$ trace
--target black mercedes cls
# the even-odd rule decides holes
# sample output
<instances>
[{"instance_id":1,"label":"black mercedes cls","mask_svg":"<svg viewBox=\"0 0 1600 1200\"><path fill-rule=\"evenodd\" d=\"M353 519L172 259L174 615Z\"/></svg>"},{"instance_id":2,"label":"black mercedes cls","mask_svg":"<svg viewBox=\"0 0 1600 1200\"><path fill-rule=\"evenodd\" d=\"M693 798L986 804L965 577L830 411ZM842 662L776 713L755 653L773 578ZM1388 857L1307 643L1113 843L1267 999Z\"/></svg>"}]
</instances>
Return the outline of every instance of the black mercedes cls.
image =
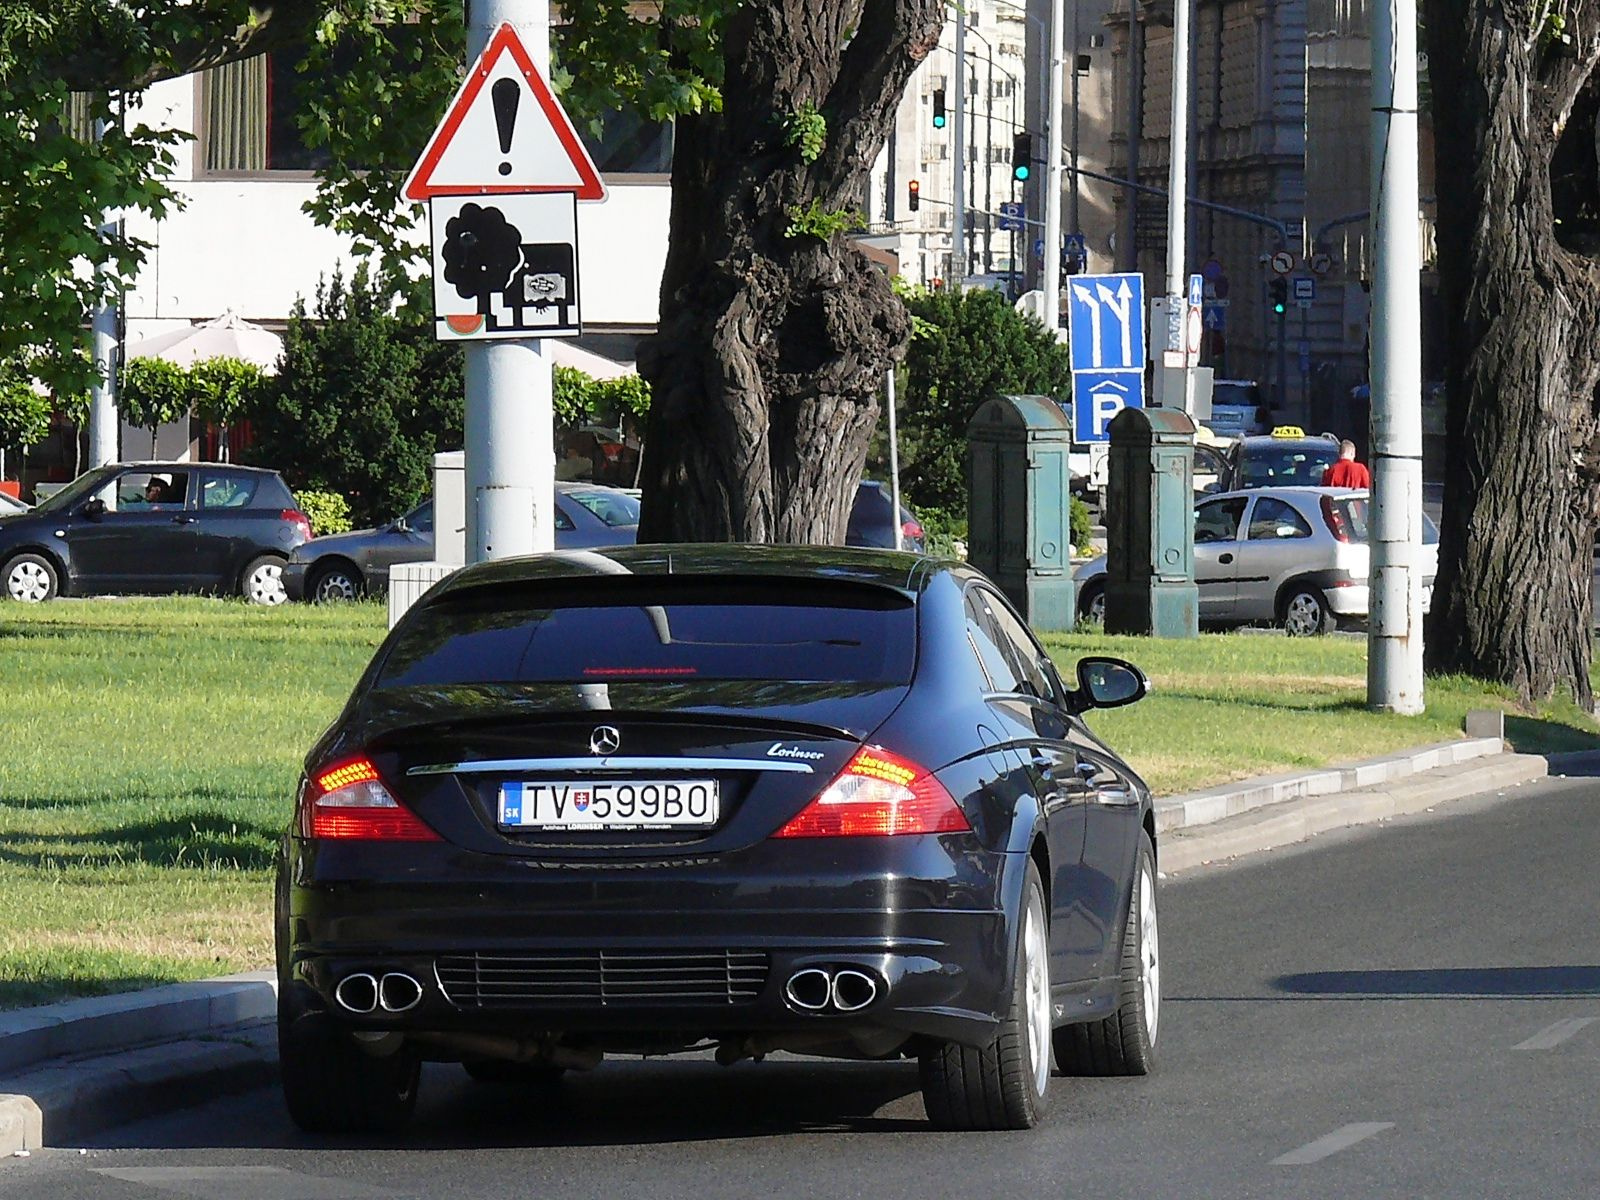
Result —
<instances>
[{"instance_id":1,"label":"black mercedes cls","mask_svg":"<svg viewBox=\"0 0 1600 1200\"><path fill-rule=\"evenodd\" d=\"M1146 1074L1153 1062L1159 1005L1154 826L1149 790L1081 721L1084 711L1137 701L1148 688L1137 668L1113 659L1083 658L1070 687L994 585L966 565L888 551L732 546L641 546L498 561L462 569L413 606L380 647L340 717L310 752L281 854L275 900L282 1081L292 1119L311 1131L392 1129L411 1115L422 1061L459 1062L477 1080L547 1084L610 1053L652 1055L711 1049L723 1065L780 1051L858 1059L917 1058L927 1114L941 1128L1029 1128L1043 1116L1052 1064L1074 1075Z\"/></svg>"}]
</instances>

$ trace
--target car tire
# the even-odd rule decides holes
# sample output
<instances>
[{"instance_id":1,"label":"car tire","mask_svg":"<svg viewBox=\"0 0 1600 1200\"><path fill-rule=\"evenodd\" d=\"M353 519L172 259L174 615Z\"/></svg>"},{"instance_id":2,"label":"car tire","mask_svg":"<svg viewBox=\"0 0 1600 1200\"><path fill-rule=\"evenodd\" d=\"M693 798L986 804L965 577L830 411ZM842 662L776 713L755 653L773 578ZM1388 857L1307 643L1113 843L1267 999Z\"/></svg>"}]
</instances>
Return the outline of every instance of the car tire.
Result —
<instances>
[{"instance_id":1,"label":"car tire","mask_svg":"<svg viewBox=\"0 0 1600 1200\"><path fill-rule=\"evenodd\" d=\"M566 1072L564 1068L543 1062L517 1062L493 1059L475 1059L461 1063L467 1075L477 1082L486 1084L549 1088L557 1086Z\"/></svg>"},{"instance_id":2,"label":"car tire","mask_svg":"<svg viewBox=\"0 0 1600 1200\"><path fill-rule=\"evenodd\" d=\"M340 563L321 568L315 575L308 590L308 596L314 603L347 602L359 599L365 591L359 570L352 566Z\"/></svg>"},{"instance_id":3,"label":"car tire","mask_svg":"<svg viewBox=\"0 0 1600 1200\"><path fill-rule=\"evenodd\" d=\"M1023 889L1012 985L1008 1004L993 1044L981 1049L949 1042L927 1043L919 1056L921 1088L928 1118L935 1127L947 1130L1031 1129L1045 1114L1050 1071L1051 1004L1049 978L1048 921L1039 873L1030 860Z\"/></svg>"},{"instance_id":4,"label":"car tire","mask_svg":"<svg viewBox=\"0 0 1600 1200\"><path fill-rule=\"evenodd\" d=\"M407 1045L381 1058L367 1053L345 1032L335 1027L321 1014L308 1014L290 1022L280 1015L278 1036L281 1085L290 1117L301 1130L314 1133L376 1133L397 1131L409 1121L415 1106L420 1076L420 1057Z\"/></svg>"},{"instance_id":5,"label":"car tire","mask_svg":"<svg viewBox=\"0 0 1600 1200\"><path fill-rule=\"evenodd\" d=\"M1125 922L1119 978L1118 1007L1112 1015L1098 1021L1068 1025L1055 1029L1053 1038L1056 1064L1064 1074L1080 1076L1132 1076L1148 1074L1153 1068L1159 1027L1160 997L1160 963L1153 847L1147 834L1141 831L1137 863Z\"/></svg>"},{"instance_id":6,"label":"car tire","mask_svg":"<svg viewBox=\"0 0 1600 1200\"><path fill-rule=\"evenodd\" d=\"M1307 585L1300 585L1288 591L1283 599L1280 611L1280 621L1287 636L1316 636L1333 632L1337 626L1337 616L1332 613L1322 592L1317 588Z\"/></svg>"},{"instance_id":7,"label":"car tire","mask_svg":"<svg viewBox=\"0 0 1600 1200\"><path fill-rule=\"evenodd\" d=\"M58 594L59 578L55 565L49 558L37 553L27 552L15 556L8 560L0 574L0 597L27 603L40 603L54 598Z\"/></svg>"},{"instance_id":8,"label":"car tire","mask_svg":"<svg viewBox=\"0 0 1600 1200\"><path fill-rule=\"evenodd\" d=\"M240 592L249 603L265 606L275 606L283 604L287 597L281 577L284 560L276 555L261 555L252 560L245 569L241 577Z\"/></svg>"},{"instance_id":9,"label":"car tire","mask_svg":"<svg viewBox=\"0 0 1600 1200\"><path fill-rule=\"evenodd\" d=\"M1105 623L1105 587L1103 581L1095 581L1085 585L1079 595L1078 610L1080 623L1095 624L1103 628Z\"/></svg>"}]
</instances>

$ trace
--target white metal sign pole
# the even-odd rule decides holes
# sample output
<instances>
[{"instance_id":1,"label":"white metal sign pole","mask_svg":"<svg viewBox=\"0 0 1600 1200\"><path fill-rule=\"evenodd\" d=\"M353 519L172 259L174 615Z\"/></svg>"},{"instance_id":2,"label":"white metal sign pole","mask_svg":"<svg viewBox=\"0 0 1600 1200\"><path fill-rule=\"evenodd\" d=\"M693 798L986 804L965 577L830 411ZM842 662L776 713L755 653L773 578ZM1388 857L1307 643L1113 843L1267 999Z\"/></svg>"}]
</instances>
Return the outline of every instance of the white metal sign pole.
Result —
<instances>
[{"instance_id":1,"label":"white metal sign pole","mask_svg":"<svg viewBox=\"0 0 1600 1200\"><path fill-rule=\"evenodd\" d=\"M118 314L117 301L103 301L95 310L92 322L92 342L94 362L98 377L91 387L89 417L89 467L97 467L119 460L119 419L116 405L117 387L117 336ZM116 213L108 211L100 229L101 237L107 242L117 235L119 222ZM96 123L95 136L97 142L103 139L111 122L101 120Z\"/></svg>"},{"instance_id":2,"label":"white metal sign pole","mask_svg":"<svg viewBox=\"0 0 1600 1200\"><path fill-rule=\"evenodd\" d=\"M1375 235L1375 262L1371 318L1371 439L1373 475L1368 665L1368 703L1371 708L1410 715L1420 714L1424 708L1423 645L1420 562L1422 479L1421 465L1420 258L1418 223L1418 140L1415 0L1398 0L1373 8L1372 71L1372 210Z\"/></svg>"},{"instance_id":3,"label":"white metal sign pole","mask_svg":"<svg viewBox=\"0 0 1600 1200\"><path fill-rule=\"evenodd\" d=\"M541 339L471 341L465 348L465 431L466 553L470 563L554 549L554 472L552 368ZM468 0L467 61L475 64L495 30L504 22L514 25L540 72L549 77L549 0Z\"/></svg>"}]
</instances>

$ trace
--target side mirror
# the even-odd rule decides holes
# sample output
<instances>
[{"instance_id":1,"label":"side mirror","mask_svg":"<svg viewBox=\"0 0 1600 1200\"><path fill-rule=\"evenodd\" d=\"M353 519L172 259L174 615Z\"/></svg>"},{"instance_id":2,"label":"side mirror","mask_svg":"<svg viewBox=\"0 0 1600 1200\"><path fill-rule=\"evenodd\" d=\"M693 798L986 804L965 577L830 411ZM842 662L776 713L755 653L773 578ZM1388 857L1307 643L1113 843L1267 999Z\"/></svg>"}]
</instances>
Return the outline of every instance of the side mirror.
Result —
<instances>
[{"instance_id":1,"label":"side mirror","mask_svg":"<svg viewBox=\"0 0 1600 1200\"><path fill-rule=\"evenodd\" d=\"M105 500L98 498L87 501L80 509L80 514L88 519L97 520L103 517L107 510Z\"/></svg>"},{"instance_id":2,"label":"side mirror","mask_svg":"<svg viewBox=\"0 0 1600 1200\"><path fill-rule=\"evenodd\" d=\"M1077 667L1078 690L1072 696L1074 710L1080 712L1093 708L1113 708L1133 703L1144 697L1151 689L1148 680L1138 668L1123 660L1105 657L1087 657L1080 660Z\"/></svg>"}]
</instances>

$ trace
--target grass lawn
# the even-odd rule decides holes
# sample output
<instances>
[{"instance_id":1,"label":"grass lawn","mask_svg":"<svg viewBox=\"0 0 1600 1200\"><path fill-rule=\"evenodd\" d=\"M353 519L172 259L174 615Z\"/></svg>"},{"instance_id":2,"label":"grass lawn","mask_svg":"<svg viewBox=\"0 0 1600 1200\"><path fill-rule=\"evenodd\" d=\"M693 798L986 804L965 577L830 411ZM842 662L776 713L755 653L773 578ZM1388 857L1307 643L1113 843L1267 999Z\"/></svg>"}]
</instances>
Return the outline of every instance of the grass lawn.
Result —
<instances>
[{"instance_id":1,"label":"grass lawn","mask_svg":"<svg viewBox=\"0 0 1600 1200\"><path fill-rule=\"evenodd\" d=\"M36 607L0 602L0 914L0 1009L266 966L271 960L270 871L273 848L289 816L290 796L304 751L340 707L385 630L380 604L268 610L206 599L67 601ZM1467 707L1513 704L1510 697L1462 680L1429 680L1427 716L1407 720L1364 711L1364 641L1211 635L1189 643L1085 636L1051 637L1047 643L1066 669L1080 653L1118 653L1147 669L1157 690L1139 706L1094 715L1092 724L1164 794L1272 770L1364 757L1403 746L1457 736ZM1600 747L1596 724L1569 704L1507 721L1518 748L1540 750Z\"/></svg>"}]
</instances>

